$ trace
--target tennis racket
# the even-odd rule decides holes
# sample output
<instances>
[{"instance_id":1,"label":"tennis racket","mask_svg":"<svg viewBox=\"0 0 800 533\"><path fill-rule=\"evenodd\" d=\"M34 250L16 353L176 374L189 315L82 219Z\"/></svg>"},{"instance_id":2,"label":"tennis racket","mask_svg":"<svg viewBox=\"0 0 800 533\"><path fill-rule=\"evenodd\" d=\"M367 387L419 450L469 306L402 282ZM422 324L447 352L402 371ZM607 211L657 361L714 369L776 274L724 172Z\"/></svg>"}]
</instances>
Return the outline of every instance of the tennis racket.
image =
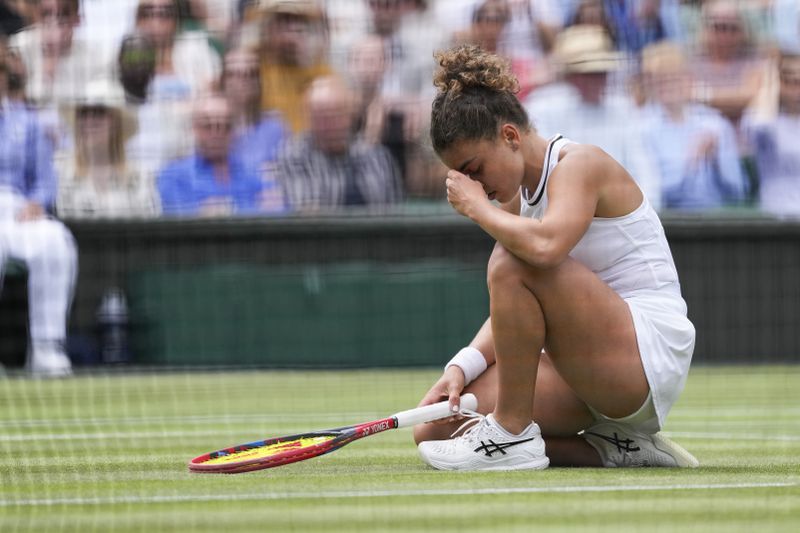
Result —
<instances>
[{"instance_id":1,"label":"tennis racket","mask_svg":"<svg viewBox=\"0 0 800 533\"><path fill-rule=\"evenodd\" d=\"M399 412L386 418L360 424L319 431L272 438L231 447L208 453L192 459L188 464L189 471L201 473L222 473L233 474L281 466L313 458L336 450L358 439L392 429L407 427L452 416L448 401L438 403ZM472 410L477 409L477 398L472 394L465 394L461 399L460 407Z\"/></svg>"}]
</instances>

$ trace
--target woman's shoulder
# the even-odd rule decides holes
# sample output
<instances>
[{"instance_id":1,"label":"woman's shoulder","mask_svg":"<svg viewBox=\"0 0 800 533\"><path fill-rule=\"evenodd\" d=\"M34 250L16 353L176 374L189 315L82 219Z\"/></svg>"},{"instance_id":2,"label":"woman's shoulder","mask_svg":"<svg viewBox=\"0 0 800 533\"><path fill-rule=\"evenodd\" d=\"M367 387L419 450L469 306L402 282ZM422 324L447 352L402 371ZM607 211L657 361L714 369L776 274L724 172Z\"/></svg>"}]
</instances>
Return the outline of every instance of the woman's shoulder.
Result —
<instances>
[{"instance_id":1,"label":"woman's shoulder","mask_svg":"<svg viewBox=\"0 0 800 533\"><path fill-rule=\"evenodd\" d=\"M602 163L611 158L603 149L595 145L580 143L569 141L562 147L558 156L560 163L568 159L571 164L581 164L590 165Z\"/></svg>"}]
</instances>

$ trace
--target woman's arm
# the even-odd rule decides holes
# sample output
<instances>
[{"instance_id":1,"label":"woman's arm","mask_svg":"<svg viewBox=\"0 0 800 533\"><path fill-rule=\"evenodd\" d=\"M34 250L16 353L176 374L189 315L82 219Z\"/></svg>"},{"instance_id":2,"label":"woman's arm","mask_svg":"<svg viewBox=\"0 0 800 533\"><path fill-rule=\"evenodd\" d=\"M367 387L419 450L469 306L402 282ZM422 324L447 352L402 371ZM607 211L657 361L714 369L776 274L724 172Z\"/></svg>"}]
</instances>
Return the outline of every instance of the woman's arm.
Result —
<instances>
[{"instance_id":1,"label":"woman's arm","mask_svg":"<svg viewBox=\"0 0 800 533\"><path fill-rule=\"evenodd\" d=\"M583 236L596 212L600 194L600 178L609 159L599 148L582 145L573 148L563 158L550 177L548 185L548 206L542 220L524 218L497 207L489 201L480 183L452 169L448 174L448 199L457 211L473 220L510 252L530 265L542 268L551 268L563 262L571 250Z\"/></svg>"}]
</instances>

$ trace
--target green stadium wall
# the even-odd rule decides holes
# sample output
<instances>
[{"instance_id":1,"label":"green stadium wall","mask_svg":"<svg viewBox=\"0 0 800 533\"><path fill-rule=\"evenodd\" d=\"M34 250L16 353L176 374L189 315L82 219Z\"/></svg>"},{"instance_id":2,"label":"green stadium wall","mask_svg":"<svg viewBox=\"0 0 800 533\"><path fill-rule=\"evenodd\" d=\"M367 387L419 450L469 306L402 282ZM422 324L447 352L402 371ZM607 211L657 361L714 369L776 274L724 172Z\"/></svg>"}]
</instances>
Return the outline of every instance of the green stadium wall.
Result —
<instances>
[{"instance_id":1,"label":"green stadium wall","mask_svg":"<svg viewBox=\"0 0 800 533\"><path fill-rule=\"evenodd\" d=\"M152 365L253 365L271 367L350 367L442 365L456 349L467 343L488 312L484 267L495 243L475 225L439 206L379 213L357 212L327 216L223 220L85 221L68 223L79 244L80 274L69 330L75 335L93 336L96 331L96 311L104 292L111 287L123 287L129 299L132 363ZM693 217L664 214L663 219L692 319L698 331L695 360L702 363L800 361L800 223L724 213Z\"/></svg>"}]
</instances>

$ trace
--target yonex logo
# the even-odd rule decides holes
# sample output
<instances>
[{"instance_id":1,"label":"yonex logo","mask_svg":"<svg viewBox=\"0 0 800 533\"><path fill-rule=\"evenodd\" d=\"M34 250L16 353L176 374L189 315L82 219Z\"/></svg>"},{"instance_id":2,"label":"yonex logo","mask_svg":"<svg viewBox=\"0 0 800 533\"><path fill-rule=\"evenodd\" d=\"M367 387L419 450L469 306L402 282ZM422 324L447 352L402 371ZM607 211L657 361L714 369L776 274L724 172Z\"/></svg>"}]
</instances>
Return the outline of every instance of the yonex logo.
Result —
<instances>
[{"instance_id":1,"label":"yonex logo","mask_svg":"<svg viewBox=\"0 0 800 533\"><path fill-rule=\"evenodd\" d=\"M526 439L496 444L491 438L487 443L481 440L481 445L474 450L475 453L482 452L488 457L492 457L494 453L499 451L502 455L506 455L507 453L505 449L515 445L531 441L535 439L535 437Z\"/></svg>"},{"instance_id":2,"label":"yonex logo","mask_svg":"<svg viewBox=\"0 0 800 533\"><path fill-rule=\"evenodd\" d=\"M640 447L634 445L634 441L628 438L624 439L620 439L618 433L614 432L612 437L591 432L587 432L587 433L598 437L616 446L619 453L620 452L631 452L640 451Z\"/></svg>"}]
</instances>

